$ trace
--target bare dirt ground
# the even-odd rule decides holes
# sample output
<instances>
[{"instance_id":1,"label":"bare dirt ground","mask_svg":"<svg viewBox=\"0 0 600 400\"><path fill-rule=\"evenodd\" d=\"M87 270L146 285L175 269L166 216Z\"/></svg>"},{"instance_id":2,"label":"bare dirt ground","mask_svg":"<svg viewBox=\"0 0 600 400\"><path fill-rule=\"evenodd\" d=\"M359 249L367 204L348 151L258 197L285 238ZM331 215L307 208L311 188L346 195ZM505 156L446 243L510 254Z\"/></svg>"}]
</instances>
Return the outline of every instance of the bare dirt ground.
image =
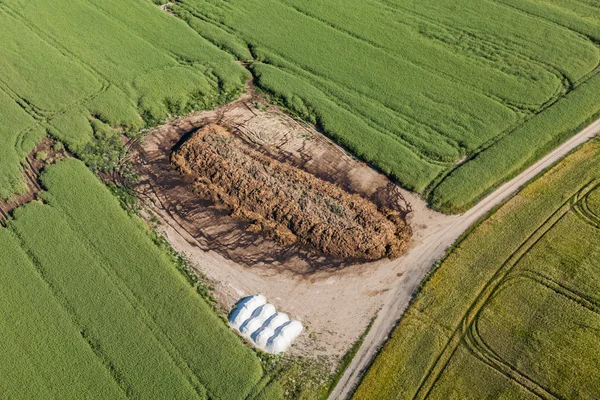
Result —
<instances>
[{"instance_id":1,"label":"bare dirt ground","mask_svg":"<svg viewBox=\"0 0 600 400\"><path fill-rule=\"evenodd\" d=\"M158 6L161 10L170 14L172 14L169 8L174 5L175 5L175 2L168 2L164 4Z\"/></svg>"},{"instance_id":2,"label":"bare dirt ground","mask_svg":"<svg viewBox=\"0 0 600 400\"><path fill-rule=\"evenodd\" d=\"M332 183L321 179L297 167L270 157L218 124L209 124L195 132L171 153L171 163L182 175L193 179L192 189L201 198L213 201L217 205L227 207L232 217L251 223L249 230L255 233L260 233L284 246L298 243L315 252L346 260L355 260L359 262L375 261L385 258L395 259L405 252L411 233L405 217L409 210L401 207L393 208L381 207L357 194L351 194Z\"/></svg>"},{"instance_id":3,"label":"bare dirt ground","mask_svg":"<svg viewBox=\"0 0 600 400\"><path fill-rule=\"evenodd\" d=\"M292 354L326 355L335 360L346 352L362 333L384 303L389 291L397 287L399 282L412 281L414 270L423 267L401 262L405 257L393 261L385 260L361 264L313 254L300 246L282 246L262 236L247 232L248 224L232 219L226 209L220 209L209 202L200 200L189 188L190 181L182 178L169 163L170 150L187 134L207 124L216 122L227 127L242 139L259 147L265 154L299 167L321 178L335 183L353 193L357 193L378 203L395 202L413 208L409 220L414 233L409 248L415 248L426 242L438 232L451 226L458 217L439 214L428 209L424 201L392 184L386 177L351 156L313 128L292 119L276 107L263 105L255 95L245 95L239 100L214 111L203 112L170 122L151 133L138 148L133 160L143 177L137 189L148 208L162 223L160 228L175 249L188 257L195 269L212 280L220 305L228 310L243 296L258 293L264 294L278 309L303 322L307 330L292 347Z\"/></svg>"}]
</instances>

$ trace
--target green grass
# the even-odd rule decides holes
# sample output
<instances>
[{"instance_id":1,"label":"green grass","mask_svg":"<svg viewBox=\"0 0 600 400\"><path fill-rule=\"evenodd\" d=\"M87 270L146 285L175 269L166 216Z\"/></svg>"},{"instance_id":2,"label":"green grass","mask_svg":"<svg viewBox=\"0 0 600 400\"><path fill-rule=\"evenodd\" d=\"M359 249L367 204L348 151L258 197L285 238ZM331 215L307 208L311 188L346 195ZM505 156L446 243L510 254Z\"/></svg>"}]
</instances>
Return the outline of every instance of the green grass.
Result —
<instances>
[{"instance_id":1,"label":"green grass","mask_svg":"<svg viewBox=\"0 0 600 400\"><path fill-rule=\"evenodd\" d=\"M571 155L528 186L470 233L457 245L423 287L366 375L356 394L356 399L433 398L532 398L552 396L559 398L597 398L600 394L597 372L600 368L600 353L597 346L600 329L600 170L600 141L594 140Z\"/></svg>"},{"instance_id":2,"label":"green grass","mask_svg":"<svg viewBox=\"0 0 600 400\"><path fill-rule=\"evenodd\" d=\"M0 138L3 144L0 156L0 199L8 199L11 194L24 192L20 164L36 142L48 132L65 143L71 151L81 156L85 154L88 144L95 139L91 121L100 120L109 126L133 132L147 125L154 125L170 115L178 115L199 109L209 108L232 99L239 94L249 74L232 57L198 35L183 22L165 13L148 0L116 1L59 0L54 2L40 1L7 0L0 3L0 35L6 43L0 56L0 107L3 117L0 123Z\"/></svg>"},{"instance_id":3,"label":"green grass","mask_svg":"<svg viewBox=\"0 0 600 400\"><path fill-rule=\"evenodd\" d=\"M252 62L250 68L259 86L280 100L295 113L318 125L341 145L396 179L405 187L426 194L435 208L448 212L463 211L498 184L533 162L598 111L598 80L600 16L595 2L569 1L456 0L451 2L391 0L348 1L284 0L179 0L171 9L201 35L239 59ZM560 117L559 125L551 125Z\"/></svg>"},{"instance_id":4,"label":"green grass","mask_svg":"<svg viewBox=\"0 0 600 400\"><path fill-rule=\"evenodd\" d=\"M110 166L121 153L120 137L157 124L169 116L217 106L237 97L250 73L235 60L244 61L259 87L299 116L320 126L330 137L407 187L425 194L436 208L452 212L464 210L502 181L514 175L587 122L599 111L600 14L593 0L455 0L450 2L393 0L181 0L171 7L180 20L158 9L156 0L5 0L0 2L0 34L4 45L0 60L0 201L25 191L21 164L42 136L51 135L95 170ZM0 232L0 275L5 283L0 321L1 363L8 366L0 379L2 393L14 398L121 398L279 398L287 390L302 393L295 379L305 370L277 368L285 387L263 370L257 356L240 342L180 272L172 256L154 243L142 222L126 214L115 197L78 161L69 159L49 168L43 176L44 198L18 209ZM536 385L561 397L595 396L599 388L590 373L598 362L584 353L596 340L597 246L594 226L600 203L596 190L552 228L553 240L535 244L544 250L534 257L525 257L511 270L517 284L507 286L472 318L480 323L465 333L473 343L494 345L495 357L526 373L532 383L498 374L499 366L455 338L466 310L511 254L596 171L597 143L576 154L530 187L465 239L425 287L364 382L358 395L388 398L414 394L426 372L441 353L443 370L428 392L435 397L528 397ZM561 353L564 366L549 357L538 360L537 353ZM557 297L556 281L577 292ZM443 355L445 343L458 344L453 355ZM577 367L580 373L568 379L556 378ZM541 271L552 291L539 283ZM543 183L561 181L557 188Z\"/></svg>"},{"instance_id":5,"label":"green grass","mask_svg":"<svg viewBox=\"0 0 600 400\"><path fill-rule=\"evenodd\" d=\"M0 33L8 44L1 57L0 108L15 116L0 124L0 136L8 142L0 162L0 199L24 191L18 163L46 131L66 144L71 151L86 160L90 141L96 140L92 119L129 132L160 123L164 118L214 106L235 99L250 73L234 60L245 61L259 86L300 116L319 125L333 139L405 186L427 196L434 208L447 212L463 211L503 181L525 168L597 113L600 16L596 3L588 1L486 0L459 0L442 4L434 0L411 2L404 0L334 1L298 0L179 0L170 8L181 20L162 11L151 0L34 2L22 0L5 0L0 6Z\"/></svg>"},{"instance_id":6,"label":"green grass","mask_svg":"<svg viewBox=\"0 0 600 400\"><path fill-rule=\"evenodd\" d=\"M45 203L36 201L17 209L7 229L0 229L2 251L2 270L10 290L2 293L9 301L1 307L13 306L14 320L3 319L4 341L19 343L32 360L24 356L19 368L0 377L0 385L21 398L31 398L26 391L20 392L16 382L36 379L30 390L43 396L44 392L64 398L114 398L124 395L137 398L205 398L236 399L246 398L262 380L264 374L258 357L238 339L180 272L170 256L155 245L141 220L132 219L120 206L118 201L80 161L69 159L49 167L42 177ZM12 358L21 347L3 347L0 357ZM56 347L44 344L44 336L59 342ZM33 294L21 293L14 284L23 286ZM26 270L22 276L15 275L19 268ZM84 380L86 374L93 374L93 379Z\"/></svg>"},{"instance_id":7,"label":"green grass","mask_svg":"<svg viewBox=\"0 0 600 400\"><path fill-rule=\"evenodd\" d=\"M2 252L0 263L0 278L3 288L0 294L0 349L0 361L3 366L0 381L0 390L5 398L88 398L99 397L116 399L123 398L125 394L112 378L101 359L96 356L80 333L80 329L40 274L32 261L22 248L16 236L6 229L0 229L0 248Z\"/></svg>"}]
</instances>

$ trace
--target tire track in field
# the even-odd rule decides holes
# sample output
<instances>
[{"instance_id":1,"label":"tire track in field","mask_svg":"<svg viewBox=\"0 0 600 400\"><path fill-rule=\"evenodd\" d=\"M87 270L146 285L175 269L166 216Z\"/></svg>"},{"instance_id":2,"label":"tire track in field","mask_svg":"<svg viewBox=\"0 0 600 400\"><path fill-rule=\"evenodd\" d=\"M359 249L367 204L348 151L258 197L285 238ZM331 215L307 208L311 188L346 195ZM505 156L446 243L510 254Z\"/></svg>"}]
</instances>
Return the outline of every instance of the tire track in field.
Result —
<instances>
[{"instance_id":1,"label":"tire track in field","mask_svg":"<svg viewBox=\"0 0 600 400\"><path fill-rule=\"evenodd\" d=\"M132 80L134 81L139 77L154 71L160 71L177 67L189 68L193 72L197 73L199 72L190 67L189 63L182 63L178 55L167 48L162 47L154 43L147 39L135 30L129 28L126 22L113 15L110 11L110 8L105 8L93 1L87 0L86 3L96 10L102 15L106 16L107 19L112 21L117 25L122 27L133 36L153 49L157 52L167 56L176 63L173 65L166 65L141 72ZM191 60L195 64L201 65L206 68L210 68L210 64L205 64L199 61ZM208 80L212 78L207 75L200 74ZM214 79L212 83L217 83Z\"/></svg>"},{"instance_id":2,"label":"tire track in field","mask_svg":"<svg viewBox=\"0 0 600 400\"><path fill-rule=\"evenodd\" d=\"M122 392L125 398L131 398L132 389L130 384L125 377L116 367L106 355L100 351L97 351L97 346L94 346L92 341L86 335L79 317L75 313L67 300L67 298L59 288L55 286L48 280L46 272L41 261L25 244L25 239L22 234L12 227L8 227L18 239L21 247L31 262L36 272L43 284L47 286L49 290L56 299L58 303L66 313L75 327L82 329L80 335L94 355L99 358L101 363L111 377Z\"/></svg>"},{"instance_id":3,"label":"tire track in field","mask_svg":"<svg viewBox=\"0 0 600 400\"><path fill-rule=\"evenodd\" d=\"M547 23L569 31L583 39L588 40L586 41L593 43L597 47L599 47L597 42L592 38L580 32L565 25L562 25L555 21L545 18L541 15L519 8L511 4L506 3L501 0L486 0L489 2L500 6L506 8L511 9L520 14L525 15L531 18L541 20ZM562 8L560 9L568 12L572 12L572 10ZM597 66L600 66L600 61L599 63Z\"/></svg>"},{"instance_id":4,"label":"tire track in field","mask_svg":"<svg viewBox=\"0 0 600 400\"><path fill-rule=\"evenodd\" d=\"M402 6L397 3L391 3L386 0L372 0L380 4L389 10L407 15L430 24L434 27L442 27L449 32L459 36L463 35L467 36L476 41L484 43L490 46L496 51L514 57L527 64L533 64L537 65L543 70L556 77L563 83L563 86L566 90L571 84L567 77L563 74L559 68L543 60L536 59L527 54L527 50L517 43L511 43L516 47L510 47L499 37L493 34L487 34L487 37L478 36L476 32L469 29L463 29L449 24L445 22ZM472 54L471 57L490 62L492 66L496 65L496 61L480 55ZM446 42L440 40L440 43L449 46ZM494 68L502 72L506 72L498 68ZM514 66L516 69L521 70L518 66Z\"/></svg>"},{"instance_id":5,"label":"tire track in field","mask_svg":"<svg viewBox=\"0 0 600 400\"><path fill-rule=\"evenodd\" d=\"M597 314L600 316L600 303L596 300L590 297L585 294L571 288L562 283L557 281L554 279L536 271L526 270L519 273L518 277L526 278L534 281L537 283L542 285L560 295L576 303L577 305Z\"/></svg>"},{"instance_id":6,"label":"tire track in field","mask_svg":"<svg viewBox=\"0 0 600 400\"><path fill-rule=\"evenodd\" d=\"M455 164L435 159L429 156L407 137L397 133L391 132L373 118L358 110L354 109L337 96L331 93L320 91L337 105L350 112L361 115L364 122L368 123L371 127L394 139L425 161L433 165L451 169L443 170L433 182L440 181L454 169ZM537 64L544 70L558 78L564 84L556 89L555 95L540 107L536 104L537 113L549 107L561 98L562 90L572 88L573 84L558 69L547 63L529 57L499 43L481 38L470 32L452 28L453 30L470 36L477 40L481 40L527 63ZM440 139L458 150L457 141L439 132L436 128L408 116L386 106L371 97L337 82L320 82L325 85L332 84L363 98L376 102L384 108L394 114L401 120L410 124L422 126L425 130L431 130L439 135ZM510 133L525 121L521 121L490 139L469 154L472 157L485 150ZM271 49L266 45L261 46L307 74L312 75L312 79L308 79L310 85L315 87L311 80L324 80L320 75L300 67ZM231 28L215 21L195 9L191 14L211 24L218 24L222 29L236 32ZM320 19L305 13L290 5L284 4L288 7L310 18L314 19L332 28L342 32L334 26ZM409 13L416 18L420 18L429 23L438 22L427 19L419 14ZM394 12L404 12L385 3L380 4ZM373 45L372 42L346 32L349 36ZM280 65L270 63L282 70L288 70L288 68ZM465 127L458 127L468 131ZM420 68L418 64L411 63ZM448 30L452 27L447 26Z\"/></svg>"},{"instance_id":7,"label":"tire track in field","mask_svg":"<svg viewBox=\"0 0 600 400\"><path fill-rule=\"evenodd\" d=\"M507 379L516 383L538 397L547 400L551 400L560 399L560 397L549 389L538 383L532 378L520 371L515 367L506 361L485 342L480 332L477 322L473 326L469 327L464 340L464 344L467 350L472 355L506 377Z\"/></svg>"},{"instance_id":8,"label":"tire track in field","mask_svg":"<svg viewBox=\"0 0 600 400\"><path fill-rule=\"evenodd\" d=\"M378 50L386 54L391 58L400 62L405 62L432 74L441 76L449 82L459 81L462 85L468 86L469 90L512 110L514 112L518 111L511 109L511 102L498 96L486 92L474 86L470 80L464 79L460 76L453 76L433 66L407 58L400 58L397 54L391 53L389 49L372 40L358 34L352 31L309 12L291 4L280 0L279 3L295 11L308 18L318 22L340 33Z\"/></svg>"},{"instance_id":9,"label":"tire track in field","mask_svg":"<svg viewBox=\"0 0 600 400\"><path fill-rule=\"evenodd\" d=\"M84 102L94 98L108 89L111 85L110 81L96 68L80 59L77 54L61 44L56 38L34 25L23 15L19 11L12 8L9 5L0 3L0 10L4 10L6 14L26 27L30 32L41 40L45 44L54 49L66 59L77 64L93 76L98 79L100 87L96 92L84 97L81 99L63 108L64 111L75 105L80 105ZM39 109L45 112L54 113L60 112L61 110L51 110Z\"/></svg>"},{"instance_id":10,"label":"tire track in field","mask_svg":"<svg viewBox=\"0 0 600 400\"><path fill-rule=\"evenodd\" d=\"M461 343L466 343L472 353L492 367L502 373L539 397L550 399L559 397L548 389L541 386L506 362L491 349L481 337L478 330L477 323L482 311L490 300L507 281L508 275L527 253L573 209L574 205L579 203L578 199L586 198L595 189L600 185L600 180L593 180L584 186L570 198L537 229L523 243L516 252L512 254L486 285L461 321L460 332L456 330L449 342L451 345L443 350L426 376L414 397L415 399L427 398L433 388L442 375L449 362Z\"/></svg>"},{"instance_id":11,"label":"tire track in field","mask_svg":"<svg viewBox=\"0 0 600 400\"><path fill-rule=\"evenodd\" d=\"M456 149L460 148L457 140L443 134L440 130L424 121L418 120L400 111L383 104L380 100L374 98L369 95L338 81L332 81L316 72L301 66L287 58L266 44L261 43L256 46L262 48L291 65L287 66L271 61L266 64L291 73L307 81L310 86L318 90L333 103L343 109L354 114L358 114L362 116L363 121L378 131L393 138L399 143L410 150L424 161L434 165L448 166L454 163L434 159L426 154L415 144L411 142L410 137L405 137L399 132L395 133L384 127L377 120L352 106L330 91L325 92L313 84L315 80L325 86L330 85L338 91L345 91L366 101L376 104L387 111L406 124L419 126ZM234 29L211 19L199 11L194 12L188 11L195 17L211 24L221 26L231 30ZM417 68L422 68L414 63ZM391 55L385 51L385 55Z\"/></svg>"},{"instance_id":12,"label":"tire track in field","mask_svg":"<svg viewBox=\"0 0 600 400\"><path fill-rule=\"evenodd\" d=\"M596 190L600 190L600 181L593 183L594 187L589 191L585 193L580 194L575 200L573 208L574 213L585 223L597 229L600 229L600 215L596 214L589 205L589 196Z\"/></svg>"},{"instance_id":13,"label":"tire track in field","mask_svg":"<svg viewBox=\"0 0 600 400\"><path fill-rule=\"evenodd\" d=\"M423 399L427 398L442 375L447 366L460 345L465 339L473 324L479 316L480 312L500 285L506 276L512 271L514 267L540 239L556 225L568 212L571 208L571 199L569 199L537 228L519 247L495 273L478 294L474 301L461 319L458 326L442 351L435 360L433 364L426 373L413 398L414 399Z\"/></svg>"},{"instance_id":14,"label":"tire track in field","mask_svg":"<svg viewBox=\"0 0 600 400\"><path fill-rule=\"evenodd\" d=\"M519 49L514 49L501 42L494 41L489 38L478 37L476 33L470 31L457 28L423 14L417 13L409 9L404 8L398 4L393 5L385 0L372 0L393 11L406 14L430 24L443 26L447 30L456 34L469 36L474 40L483 42L490 45L496 50L514 56L523 62L537 64L545 71L555 76L562 81L562 86L558 88L554 96L540 107L530 116L514 126L507 129L503 132L487 141L472 152L471 158L485 151L510 134L529 119L549 108L579 86L588 81L600 73L600 62L590 71L574 81L570 80L558 67L544 61L533 58L525 54L526 50L522 48L518 43L514 43ZM460 165L443 172L432 182L430 192L443 181L445 177L461 166ZM575 31L571 31L576 35L589 42L591 41L600 50L600 46L589 38ZM541 17L533 14L531 17L547 21ZM555 23L553 24L561 28L571 30ZM487 60L493 64L495 64L495 60ZM444 42L440 41L444 45L448 45ZM563 95L561 89L565 91Z\"/></svg>"},{"instance_id":15,"label":"tire track in field","mask_svg":"<svg viewBox=\"0 0 600 400\"><path fill-rule=\"evenodd\" d=\"M386 128L378 121L373 117L366 114L359 109L351 105L329 91L324 91L313 84L312 79L319 81L324 81L325 79L292 63L266 47L262 46L283 59L295 68L299 69L305 74L314 78L308 78L301 75L297 75L298 72L293 69L274 63L266 64L270 66L299 77L307 82L308 85L322 93L326 99L344 111L360 116L361 121L379 133L390 138L415 155L422 161L431 165L444 167L445 168L454 165L454 162L448 162L436 159L426 154L424 150L420 149L418 145L411 142L408 137L404 137L400 132L395 133ZM434 128L423 122L415 120L408 116L388 107L369 97L358 92L336 83L328 82L321 82L324 86L331 85L334 87L341 86L335 90L346 91L371 102L376 103L386 110L394 114L397 119L409 125L415 125L422 126L426 131L431 131L441 140L457 150L460 148L455 140L449 137L445 136Z\"/></svg>"},{"instance_id":16,"label":"tire track in field","mask_svg":"<svg viewBox=\"0 0 600 400\"><path fill-rule=\"evenodd\" d=\"M505 360L496 352L491 347L483 338L479 328L479 314L471 325L463 328L466 332L465 343L467 348L473 355L510 379L517 382L539 397L546 399L559 399L562 397L557 394L535 382L535 380ZM501 282L497 291L490 297L490 301L501 290L514 281L526 279L530 280L545 287L558 295L565 297L579 307L582 307L600 316L600 306L598 303L584 295L554 280L535 271L526 270L515 275L506 278Z\"/></svg>"},{"instance_id":17,"label":"tire track in field","mask_svg":"<svg viewBox=\"0 0 600 400\"><path fill-rule=\"evenodd\" d=\"M468 211L463 214L450 226L445 227L408 252L405 256L395 262L410 264L415 271L415 275L399 280L398 284L384 300L384 304L359 350L330 395L331 400L345 399L350 397L368 367L397 324L422 280L435 262L443 256L447 248L472 226L494 209L502 204L529 182L534 179L579 146L597 135L600 131L600 120L599 119L565 142L517 176L501 186ZM434 373L441 374L441 354L436 364L429 369L428 381L422 381L421 397L427 391L425 387L430 388ZM461 326L460 322L456 329L456 334L451 337L445 347L446 352L460 344L460 330ZM566 203L554 213L555 219L559 211L568 211L571 207ZM420 269L414 268L419 265Z\"/></svg>"},{"instance_id":18,"label":"tire track in field","mask_svg":"<svg viewBox=\"0 0 600 400\"><path fill-rule=\"evenodd\" d=\"M509 379L515 382L536 396L545 399L551 400L560 398L560 396L538 383L532 378L507 361L490 346L484 339L479 327L480 315L479 313L470 325L466 325L462 328L465 333L464 340L464 344L469 353ZM502 290L506 290L509 285L515 280L524 277L518 276L513 277L507 277L500 282L495 293L491 295L488 301L493 299ZM487 305L487 302L482 308L482 312Z\"/></svg>"},{"instance_id":19,"label":"tire track in field","mask_svg":"<svg viewBox=\"0 0 600 400\"><path fill-rule=\"evenodd\" d=\"M413 399L426 399L442 374L462 341L469 343L469 334L472 341L471 343L476 350L484 341L478 339L479 334L475 326L483 310L489 301L505 282L508 275L527 253L570 212L576 199L585 197L598 186L598 180L594 180L585 185L572 196L523 242L520 246L497 271L490 281L486 285L461 320L460 330L455 331L449 342L450 346L444 348L432 367L427 373ZM502 373L510 375L512 379L538 396L545 398L558 398L554 394L538 385L521 373L518 373L511 367L498 357L495 361L491 362L493 367ZM495 354L487 345L483 345L484 353L480 355L488 360Z\"/></svg>"}]
</instances>

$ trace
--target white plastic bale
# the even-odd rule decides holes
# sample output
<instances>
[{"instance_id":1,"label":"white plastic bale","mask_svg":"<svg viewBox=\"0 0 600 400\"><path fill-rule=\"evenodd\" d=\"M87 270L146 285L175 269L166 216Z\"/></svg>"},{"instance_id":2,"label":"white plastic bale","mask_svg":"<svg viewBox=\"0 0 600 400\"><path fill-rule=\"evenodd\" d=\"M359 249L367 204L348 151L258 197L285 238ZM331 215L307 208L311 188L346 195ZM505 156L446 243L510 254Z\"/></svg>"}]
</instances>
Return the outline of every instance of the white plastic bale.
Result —
<instances>
[{"instance_id":1,"label":"white plastic bale","mask_svg":"<svg viewBox=\"0 0 600 400\"><path fill-rule=\"evenodd\" d=\"M255 309L256 308L265 304L266 304L266 299L264 295L258 294L259 295L254 295L250 297L251 298L247 301L246 305L251 306Z\"/></svg>"},{"instance_id":2,"label":"white plastic bale","mask_svg":"<svg viewBox=\"0 0 600 400\"><path fill-rule=\"evenodd\" d=\"M259 307L253 312L252 316L245 321L241 326L239 330L244 335L249 337L255 332L262 327L265 321L273 315L274 315L276 311L274 306L270 304L266 304Z\"/></svg>"},{"instance_id":3,"label":"white plastic bale","mask_svg":"<svg viewBox=\"0 0 600 400\"><path fill-rule=\"evenodd\" d=\"M274 331L278 328L285 323L289 321L289 317L284 313L276 313L270 318L266 321L266 326L270 328Z\"/></svg>"},{"instance_id":4,"label":"white plastic bale","mask_svg":"<svg viewBox=\"0 0 600 400\"><path fill-rule=\"evenodd\" d=\"M303 329L302 325L298 320L293 320L281 327L280 335L286 339L290 344L299 336Z\"/></svg>"},{"instance_id":5,"label":"white plastic bale","mask_svg":"<svg viewBox=\"0 0 600 400\"><path fill-rule=\"evenodd\" d=\"M254 318L258 319L261 323L261 326L271 317L276 314L276 307L271 304L266 304L261 307L259 314Z\"/></svg>"},{"instance_id":6,"label":"white plastic bale","mask_svg":"<svg viewBox=\"0 0 600 400\"><path fill-rule=\"evenodd\" d=\"M239 307L241 308L235 310L235 316L233 313L230 317L230 325L235 328L238 329L247 319L251 317L252 313L252 310L244 306L245 307Z\"/></svg>"},{"instance_id":7,"label":"white plastic bale","mask_svg":"<svg viewBox=\"0 0 600 400\"><path fill-rule=\"evenodd\" d=\"M243 299L239 302L233 312L230 314L229 319L231 326L237 329L249 318L250 318L255 310L266 303L266 298L262 295L255 295Z\"/></svg>"},{"instance_id":8,"label":"white plastic bale","mask_svg":"<svg viewBox=\"0 0 600 400\"><path fill-rule=\"evenodd\" d=\"M258 347L262 348L264 349L267 344L268 340L274 335L274 330L271 328L267 326L263 326L263 327L253 334L252 338Z\"/></svg>"},{"instance_id":9,"label":"white plastic bale","mask_svg":"<svg viewBox=\"0 0 600 400\"><path fill-rule=\"evenodd\" d=\"M278 334L269 339L267 343L266 350L270 353L274 354L278 354L286 351L290 344L290 342L285 338Z\"/></svg>"}]
</instances>

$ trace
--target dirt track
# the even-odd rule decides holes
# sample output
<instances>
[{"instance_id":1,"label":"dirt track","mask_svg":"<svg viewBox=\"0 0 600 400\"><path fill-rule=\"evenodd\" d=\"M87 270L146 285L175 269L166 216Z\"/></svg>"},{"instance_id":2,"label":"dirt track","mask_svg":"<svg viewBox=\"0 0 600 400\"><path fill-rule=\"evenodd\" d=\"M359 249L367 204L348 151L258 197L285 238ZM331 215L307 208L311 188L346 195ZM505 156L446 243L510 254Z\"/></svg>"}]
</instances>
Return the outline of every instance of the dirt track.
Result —
<instances>
[{"instance_id":1,"label":"dirt track","mask_svg":"<svg viewBox=\"0 0 600 400\"><path fill-rule=\"evenodd\" d=\"M522 187L582 144L594 137L600 132L600 120L598 120L547 155L513 179L503 185L468 211L458 217L453 224L445 226L430 236L424 239L422 243L412 249L402 258L390 264L412 266L410 275L406 275L395 284L395 288L390 291L383 306L358 352L333 391L329 398L333 400L340 400L348 398L360 381L363 373L377 353L378 349L384 344L408 305L413 294L422 280L435 262L443 256L446 249L450 246L471 226L518 191Z\"/></svg>"}]
</instances>

